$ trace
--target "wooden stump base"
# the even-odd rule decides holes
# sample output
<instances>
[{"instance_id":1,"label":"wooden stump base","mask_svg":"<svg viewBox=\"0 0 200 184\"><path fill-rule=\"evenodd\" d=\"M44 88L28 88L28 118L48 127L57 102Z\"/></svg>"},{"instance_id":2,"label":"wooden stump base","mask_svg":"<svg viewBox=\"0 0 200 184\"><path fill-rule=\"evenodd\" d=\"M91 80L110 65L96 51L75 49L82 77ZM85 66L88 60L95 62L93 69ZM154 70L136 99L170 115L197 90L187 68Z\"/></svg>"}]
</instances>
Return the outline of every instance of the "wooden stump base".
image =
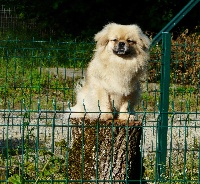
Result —
<instances>
[{"instance_id":1,"label":"wooden stump base","mask_svg":"<svg viewBox=\"0 0 200 184\"><path fill-rule=\"evenodd\" d=\"M72 130L73 141L71 149L69 150L68 169L69 180L88 180L87 184L88 183L95 183L96 181L99 183L110 183L111 181L115 183L124 183L130 180L135 180L135 182L131 181L128 183L140 183L143 173L142 162L140 148L140 143L142 131L141 123L137 121L133 121L131 122L115 120L113 121L103 121L84 119L72 119L71 122L74 126Z\"/></svg>"}]
</instances>

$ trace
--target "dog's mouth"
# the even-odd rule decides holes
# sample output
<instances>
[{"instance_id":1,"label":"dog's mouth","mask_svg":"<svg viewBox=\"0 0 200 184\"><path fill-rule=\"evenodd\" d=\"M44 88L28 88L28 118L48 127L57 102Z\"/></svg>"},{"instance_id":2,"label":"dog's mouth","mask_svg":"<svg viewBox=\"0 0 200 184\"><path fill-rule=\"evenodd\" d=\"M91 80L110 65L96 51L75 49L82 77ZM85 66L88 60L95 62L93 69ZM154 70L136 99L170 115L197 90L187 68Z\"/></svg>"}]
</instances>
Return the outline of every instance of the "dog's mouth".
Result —
<instances>
[{"instance_id":1,"label":"dog's mouth","mask_svg":"<svg viewBox=\"0 0 200 184\"><path fill-rule=\"evenodd\" d=\"M130 53L130 51L129 50L121 49L115 50L114 48L113 52L118 55L129 55Z\"/></svg>"},{"instance_id":2,"label":"dog's mouth","mask_svg":"<svg viewBox=\"0 0 200 184\"><path fill-rule=\"evenodd\" d=\"M130 53L130 49L128 45L123 42L119 42L118 45L117 43L113 49L113 52L118 55L129 55Z\"/></svg>"}]
</instances>

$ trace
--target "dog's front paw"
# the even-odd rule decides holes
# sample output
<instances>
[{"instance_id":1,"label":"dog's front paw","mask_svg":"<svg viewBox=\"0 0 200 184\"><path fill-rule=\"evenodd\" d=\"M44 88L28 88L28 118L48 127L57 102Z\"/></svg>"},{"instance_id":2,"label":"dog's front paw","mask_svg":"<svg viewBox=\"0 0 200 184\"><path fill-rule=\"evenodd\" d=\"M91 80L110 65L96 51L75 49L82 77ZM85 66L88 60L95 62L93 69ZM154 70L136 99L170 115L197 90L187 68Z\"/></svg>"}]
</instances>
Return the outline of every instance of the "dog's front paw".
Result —
<instances>
[{"instance_id":1,"label":"dog's front paw","mask_svg":"<svg viewBox=\"0 0 200 184\"><path fill-rule=\"evenodd\" d=\"M118 119L122 120L133 121L135 120L135 116L131 114L127 113L120 113L120 114L118 118Z\"/></svg>"},{"instance_id":2,"label":"dog's front paw","mask_svg":"<svg viewBox=\"0 0 200 184\"><path fill-rule=\"evenodd\" d=\"M106 114L102 113L104 114L100 114L100 120L106 121L109 120L113 119L113 114L111 113L104 113Z\"/></svg>"}]
</instances>

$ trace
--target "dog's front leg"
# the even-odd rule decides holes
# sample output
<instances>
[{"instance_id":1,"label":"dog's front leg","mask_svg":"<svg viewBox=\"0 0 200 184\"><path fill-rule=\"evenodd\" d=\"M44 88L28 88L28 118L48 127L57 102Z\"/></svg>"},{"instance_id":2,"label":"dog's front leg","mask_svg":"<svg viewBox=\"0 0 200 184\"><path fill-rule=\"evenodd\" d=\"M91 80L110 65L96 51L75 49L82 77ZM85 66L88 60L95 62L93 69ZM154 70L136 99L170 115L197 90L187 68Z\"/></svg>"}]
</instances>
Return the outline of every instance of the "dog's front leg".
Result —
<instances>
[{"instance_id":1,"label":"dog's front leg","mask_svg":"<svg viewBox=\"0 0 200 184\"><path fill-rule=\"evenodd\" d=\"M120 108L120 111L118 119L123 120L127 120L132 121L136 118L135 117L132 113L133 113L133 106L130 105L128 101L127 101L123 103Z\"/></svg>"},{"instance_id":2,"label":"dog's front leg","mask_svg":"<svg viewBox=\"0 0 200 184\"><path fill-rule=\"evenodd\" d=\"M110 98L110 94L109 96L106 91L105 93L102 97L101 95L101 100L99 100L100 117L101 120L109 120L114 118L113 114L113 110Z\"/></svg>"}]
</instances>

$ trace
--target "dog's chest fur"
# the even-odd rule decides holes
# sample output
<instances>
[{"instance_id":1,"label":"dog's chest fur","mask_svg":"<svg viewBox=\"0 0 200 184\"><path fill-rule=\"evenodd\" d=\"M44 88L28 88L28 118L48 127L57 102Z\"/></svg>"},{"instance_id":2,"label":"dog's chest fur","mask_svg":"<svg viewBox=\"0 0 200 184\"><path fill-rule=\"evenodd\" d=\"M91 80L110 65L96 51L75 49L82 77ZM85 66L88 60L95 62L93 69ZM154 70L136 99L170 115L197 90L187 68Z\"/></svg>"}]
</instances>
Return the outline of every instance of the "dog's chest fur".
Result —
<instances>
[{"instance_id":1,"label":"dog's chest fur","mask_svg":"<svg viewBox=\"0 0 200 184\"><path fill-rule=\"evenodd\" d=\"M91 62L90 66L88 68L88 75L93 78L92 80L91 81L98 81L99 85L103 88L110 93L117 93L126 96L130 94L134 91L139 89L135 89L137 85L142 69L140 66L137 66L137 60L129 62L129 61L125 62L123 59L122 62L111 60L113 61L107 61L110 63L106 63L99 61L96 60ZM92 63L95 62L94 64ZM95 80L94 80L93 79L97 79Z\"/></svg>"}]
</instances>

